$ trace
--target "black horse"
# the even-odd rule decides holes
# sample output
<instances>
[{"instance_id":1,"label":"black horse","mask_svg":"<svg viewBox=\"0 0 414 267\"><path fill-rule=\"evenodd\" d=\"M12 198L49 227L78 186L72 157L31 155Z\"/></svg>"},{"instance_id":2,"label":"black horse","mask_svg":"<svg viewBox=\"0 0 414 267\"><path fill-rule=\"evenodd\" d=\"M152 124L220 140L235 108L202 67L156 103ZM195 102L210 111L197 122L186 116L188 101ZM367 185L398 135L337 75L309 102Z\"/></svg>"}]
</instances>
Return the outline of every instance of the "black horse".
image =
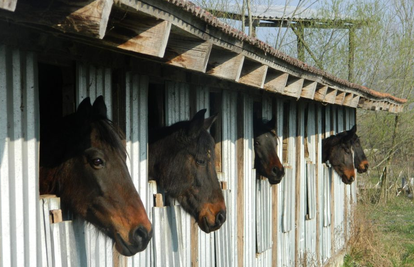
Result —
<instances>
[{"instance_id":1,"label":"black horse","mask_svg":"<svg viewBox=\"0 0 414 267\"><path fill-rule=\"evenodd\" d=\"M219 229L226 219L226 208L222 191L217 176L215 168L215 143L212 137L207 131L216 119L217 115L204 119L206 110L202 109L189 121L182 121L170 126L152 130L149 135L149 179L152 179L172 197L178 200L181 205L197 222L201 230L207 233Z\"/></svg>"},{"instance_id":2,"label":"black horse","mask_svg":"<svg viewBox=\"0 0 414 267\"><path fill-rule=\"evenodd\" d=\"M102 96L96 99L92 107L89 98L84 99L76 112L63 118L58 125L42 134L40 150L40 194L55 194L61 198L62 204L73 212L94 225L114 240L116 249L123 255L130 256L145 249L152 236L152 227L140 198L134 186L126 165L126 151L122 143L123 137L121 131L107 119L107 109Z\"/></svg>"},{"instance_id":3,"label":"black horse","mask_svg":"<svg viewBox=\"0 0 414 267\"><path fill-rule=\"evenodd\" d=\"M278 142L277 135L274 129L275 122L276 120L274 115L272 120L265 122L261 119L254 116L254 142L255 160L254 164L255 168L260 175L267 177L270 184L276 184L280 183L284 175L284 168L279 159L277 152L277 148Z\"/></svg>"}]
</instances>

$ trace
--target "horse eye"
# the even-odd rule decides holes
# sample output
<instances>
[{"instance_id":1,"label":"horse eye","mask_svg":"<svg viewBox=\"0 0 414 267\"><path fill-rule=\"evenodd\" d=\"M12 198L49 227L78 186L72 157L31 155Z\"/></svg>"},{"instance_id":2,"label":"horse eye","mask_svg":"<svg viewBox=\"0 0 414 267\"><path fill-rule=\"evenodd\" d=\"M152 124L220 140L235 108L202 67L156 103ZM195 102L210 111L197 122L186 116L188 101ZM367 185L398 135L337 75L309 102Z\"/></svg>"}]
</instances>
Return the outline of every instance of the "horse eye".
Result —
<instances>
[{"instance_id":1,"label":"horse eye","mask_svg":"<svg viewBox=\"0 0 414 267\"><path fill-rule=\"evenodd\" d=\"M259 141L255 141L254 144L256 145L260 145L260 142Z\"/></svg>"},{"instance_id":2,"label":"horse eye","mask_svg":"<svg viewBox=\"0 0 414 267\"><path fill-rule=\"evenodd\" d=\"M94 158L96 159L92 159L92 163L93 167L98 168L102 168L104 165L104 161L100 158Z\"/></svg>"},{"instance_id":3,"label":"horse eye","mask_svg":"<svg viewBox=\"0 0 414 267\"><path fill-rule=\"evenodd\" d=\"M205 160L200 159L196 159L196 163L199 165L204 166L206 162L205 161Z\"/></svg>"}]
</instances>

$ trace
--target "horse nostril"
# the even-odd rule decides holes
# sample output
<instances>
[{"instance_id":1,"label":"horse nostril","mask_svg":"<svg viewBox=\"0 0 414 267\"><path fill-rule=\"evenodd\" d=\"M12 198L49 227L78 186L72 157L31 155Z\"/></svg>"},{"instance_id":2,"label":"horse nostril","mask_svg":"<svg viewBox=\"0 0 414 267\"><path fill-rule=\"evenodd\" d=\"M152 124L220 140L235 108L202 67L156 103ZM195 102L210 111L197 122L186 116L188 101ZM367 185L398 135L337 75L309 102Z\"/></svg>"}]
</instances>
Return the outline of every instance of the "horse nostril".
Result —
<instances>
[{"instance_id":1,"label":"horse nostril","mask_svg":"<svg viewBox=\"0 0 414 267\"><path fill-rule=\"evenodd\" d=\"M226 220L226 212L222 210L222 211L219 212L216 216L216 225L222 225Z\"/></svg>"},{"instance_id":2,"label":"horse nostril","mask_svg":"<svg viewBox=\"0 0 414 267\"><path fill-rule=\"evenodd\" d=\"M273 168L272 170L275 175L279 177L283 177L284 175L284 168L280 169L277 167L273 167Z\"/></svg>"},{"instance_id":3,"label":"horse nostril","mask_svg":"<svg viewBox=\"0 0 414 267\"><path fill-rule=\"evenodd\" d=\"M146 243L152 236L152 230L149 234L146 228L142 226L138 226L135 230L132 231L132 240L137 244L139 244L143 242Z\"/></svg>"}]
</instances>

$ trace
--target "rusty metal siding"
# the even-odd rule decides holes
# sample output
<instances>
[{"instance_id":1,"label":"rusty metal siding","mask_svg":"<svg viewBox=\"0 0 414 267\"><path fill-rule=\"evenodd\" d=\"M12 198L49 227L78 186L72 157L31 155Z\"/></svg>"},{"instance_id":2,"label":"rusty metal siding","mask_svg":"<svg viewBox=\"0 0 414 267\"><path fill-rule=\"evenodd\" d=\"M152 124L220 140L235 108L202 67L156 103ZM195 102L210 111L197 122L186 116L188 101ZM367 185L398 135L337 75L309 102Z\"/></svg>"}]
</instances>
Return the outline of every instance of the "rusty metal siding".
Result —
<instances>
[{"instance_id":1,"label":"rusty metal siding","mask_svg":"<svg viewBox=\"0 0 414 267\"><path fill-rule=\"evenodd\" d=\"M38 240L38 207L37 203L38 189L38 139L39 135L37 71L37 61L34 53L26 52L0 45L0 149L0 241L0 266L36 266L40 254Z\"/></svg>"}]
</instances>

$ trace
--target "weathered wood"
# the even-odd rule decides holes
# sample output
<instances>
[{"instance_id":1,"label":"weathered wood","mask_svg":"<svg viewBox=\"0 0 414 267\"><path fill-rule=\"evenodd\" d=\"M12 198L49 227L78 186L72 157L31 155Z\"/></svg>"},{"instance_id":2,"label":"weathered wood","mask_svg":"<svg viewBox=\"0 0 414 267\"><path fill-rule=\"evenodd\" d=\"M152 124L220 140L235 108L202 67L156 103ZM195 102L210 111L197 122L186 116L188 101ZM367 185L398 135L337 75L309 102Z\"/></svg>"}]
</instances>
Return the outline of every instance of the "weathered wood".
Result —
<instances>
[{"instance_id":1,"label":"weathered wood","mask_svg":"<svg viewBox=\"0 0 414 267\"><path fill-rule=\"evenodd\" d=\"M79 0L75 1L53 0L42 1L41 4L35 1L25 0L20 0L19 5L14 13L4 14L12 19L17 19L21 22L29 22L36 25L48 26L63 32L69 32L85 36L102 39L104 37L106 30L110 13L113 5L113 0Z\"/></svg>"},{"instance_id":2,"label":"weathered wood","mask_svg":"<svg viewBox=\"0 0 414 267\"><path fill-rule=\"evenodd\" d=\"M286 86L289 76L289 74L282 72L277 71L273 69L269 68L266 77L264 87L267 90L276 92L281 93L283 93L283 91Z\"/></svg>"},{"instance_id":3,"label":"weathered wood","mask_svg":"<svg viewBox=\"0 0 414 267\"><path fill-rule=\"evenodd\" d=\"M54 209L49 211L49 216L50 222L51 224L58 223L63 221L62 216L62 210L60 209Z\"/></svg>"},{"instance_id":4,"label":"weathered wood","mask_svg":"<svg viewBox=\"0 0 414 267\"><path fill-rule=\"evenodd\" d=\"M328 88L328 90L323 101L324 102L331 104L334 104L335 102L338 91L338 90L332 88Z\"/></svg>"},{"instance_id":5,"label":"weathered wood","mask_svg":"<svg viewBox=\"0 0 414 267\"><path fill-rule=\"evenodd\" d=\"M239 82L244 84L253 86L261 88L263 88L265 78L268 67L269 66L259 64L245 60L244 63L242 70L241 76L239 80Z\"/></svg>"},{"instance_id":6,"label":"weathered wood","mask_svg":"<svg viewBox=\"0 0 414 267\"><path fill-rule=\"evenodd\" d=\"M352 101L354 96L352 93L346 93L345 96L343 103L344 106L351 106Z\"/></svg>"},{"instance_id":7,"label":"weathered wood","mask_svg":"<svg viewBox=\"0 0 414 267\"><path fill-rule=\"evenodd\" d=\"M166 50L164 58L167 64L201 72L205 72L207 67L207 63L211 52L212 46L212 42L206 42L203 40L193 38L175 34L171 33L169 41Z\"/></svg>"},{"instance_id":8,"label":"weathered wood","mask_svg":"<svg viewBox=\"0 0 414 267\"><path fill-rule=\"evenodd\" d=\"M218 77L234 81L239 80L241 74L241 70L243 66L244 59L245 57L236 53L232 53L222 49L215 49L213 47L207 67L207 73L212 75Z\"/></svg>"},{"instance_id":9,"label":"weathered wood","mask_svg":"<svg viewBox=\"0 0 414 267\"><path fill-rule=\"evenodd\" d=\"M157 57L161 58L164 57L165 51L170 33L171 27L171 23L166 21L160 20L150 17L146 17L143 19L142 14L135 12L126 12L123 10L115 9L111 15L111 21L109 25L108 30L103 41L106 45L114 46L121 49Z\"/></svg>"},{"instance_id":10,"label":"weathered wood","mask_svg":"<svg viewBox=\"0 0 414 267\"><path fill-rule=\"evenodd\" d=\"M297 77L290 76L288 80L287 84L283 92L286 95L294 97L298 99L300 97L302 89L304 83L304 79L300 78L295 78Z\"/></svg>"},{"instance_id":11,"label":"weathered wood","mask_svg":"<svg viewBox=\"0 0 414 267\"><path fill-rule=\"evenodd\" d=\"M328 86L324 85L321 85L320 87L316 89L314 97L315 100L318 101L322 102L324 99L328 89Z\"/></svg>"},{"instance_id":12,"label":"weathered wood","mask_svg":"<svg viewBox=\"0 0 414 267\"><path fill-rule=\"evenodd\" d=\"M316 82L306 80L304 83L301 94L301 97L309 99L313 99L315 94L315 93L318 83Z\"/></svg>"},{"instance_id":13,"label":"weathered wood","mask_svg":"<svg viewBox=\"0 0 414 267\"><path fill-rule=\"evenodd\" d=\"M356 108L358 106L360 98L362 98L358 95L354 95L350 104L350 107Z\"/></svg>"},{"instance_id":14,"label":"weathered wood","mask_svg":"<svg viewBox=\"0 0 414 267\"><path fill-rule=\"evenodd\" d=\"M220 181L220 185L222 190L227 190L228 189L227 186L227 182L225 181Z\"/></svg>"},{"instance_id":15,"label":"weathered wood","mask_svg":"<svg viewBox=\"0 0 414 267\"><path fill-rule=\"evenodd\" d=\"M338 94L336 96L335 100L335 104L339 105L343 105L344 99L345 101L345 92L339 91L338 90Z\"/></svg>"},{"instance_id":16,"label":"weathered wood","mask_svg":"<svg viewBox=\"0 0 414 267\"><path fill-rule=\"evenodd\" d=\"M237 151L237 170L238 182L237 189L239 193L237 195L237 226L238 224L237 235L238 266L243 266L244 260L244 251L243 247L244 241L244 204L244 195L241 193L244 192L244 182L245 178L244 167L244 149L245 151L244 142L244 130L245 124L244 115L245 109L244 105L243 96L239 95L238 99L237 108L237 139L236 143Z\"/></svg>"},{"instance_id":17,"label":"weathered wood","mask_svg":"<svg viewBox=\"0 0 414 267\"><path fill-rule=\"evenodd\" d=\"M16 6L17 4L17 0L0 0L0 9L4 9L10 11L15 11Z\"/></svg>"},{"instance_id":18,"label":"weathered wood","mask_svg":"<svg viewBox=\"0 0 414 267\"><path fill-rule=\"evenodd\" d=\"M163 197L162 194L154 194L154 206L157 207L163 207L164 205L163 201Z\"/></svg>"}]
</instances>

